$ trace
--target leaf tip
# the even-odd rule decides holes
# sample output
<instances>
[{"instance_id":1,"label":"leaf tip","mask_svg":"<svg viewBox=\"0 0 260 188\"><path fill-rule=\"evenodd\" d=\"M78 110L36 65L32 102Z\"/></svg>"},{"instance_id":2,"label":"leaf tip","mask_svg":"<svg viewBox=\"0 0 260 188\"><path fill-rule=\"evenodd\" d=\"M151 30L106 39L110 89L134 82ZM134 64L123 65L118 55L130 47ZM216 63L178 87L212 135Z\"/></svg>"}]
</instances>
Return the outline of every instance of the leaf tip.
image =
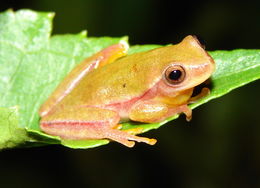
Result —
<instances>
[{"instance_id":1,"label":"leaf tip","mask_svg":"<svg viewBox=\"0 0 260 188\"><path fill-rule=\"evenodd\" d=\"M87 37L87 30L84 30L79 33L79 34L84 37Z\"/></svg>"},{"instance_id":2,"label":"leaf tip","mask_svg":"<svg viewBox=\"0 0 260 188\"><path fill-rule=\"evenodd\" d=\"M49 19L53 19L55 16L55 12L49 12L48 14L47 12L47 16Z\"/></svg>"}]
</instances>

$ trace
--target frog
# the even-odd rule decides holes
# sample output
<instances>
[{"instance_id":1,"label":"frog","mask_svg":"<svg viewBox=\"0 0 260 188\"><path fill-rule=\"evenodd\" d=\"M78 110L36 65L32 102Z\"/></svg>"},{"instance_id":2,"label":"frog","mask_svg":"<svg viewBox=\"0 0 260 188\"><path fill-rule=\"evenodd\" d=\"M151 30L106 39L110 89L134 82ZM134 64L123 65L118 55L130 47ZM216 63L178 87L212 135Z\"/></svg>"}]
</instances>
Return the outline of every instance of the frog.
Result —
<instances>
[{"instance_id":1,"label":"frog","mask_svg":"<svg viewBox=\"0 0 260 188\"><path fill-rule=\"evenodd\" d=\"M209 89L205 87L199 94L193 97L193 92L194 88L208 80L214 71L215 67L215 63L213 59L207 52L195 36L188 35L181 42L177 44L160 47L150 50L127 55L129 45L125 42L120 42L107 47L93 55L87 58L77 65L71 71L58 86L46 101L42 105L39 110L40 119L40 127L42 131L50 135L57 136L65 140L100 140L105 139L117 142L129 147L133 147L137 141L152 145L156 143L157 139L142 137L138 135L143 132L143 128L131 128L127 130L122 129L122 123L129 121L144 123L155 123L163 121L168 118L181 113L185 114L188 121L192 116L192 110L188 105L201 98L209 93Z\"/></svg>"}]
</instances>

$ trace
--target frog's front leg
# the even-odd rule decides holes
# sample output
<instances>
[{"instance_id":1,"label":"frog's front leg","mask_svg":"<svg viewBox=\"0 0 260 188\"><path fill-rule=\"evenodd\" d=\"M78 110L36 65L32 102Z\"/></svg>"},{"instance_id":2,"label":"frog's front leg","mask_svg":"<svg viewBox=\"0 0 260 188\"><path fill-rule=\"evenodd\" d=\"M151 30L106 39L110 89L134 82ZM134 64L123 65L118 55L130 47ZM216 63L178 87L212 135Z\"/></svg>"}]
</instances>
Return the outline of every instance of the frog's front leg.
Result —
<instances>
[{"instance_id":1,"label":"frog's front leg","mask_svg":"<svg viewBox=\"0 0 260 188\"><path fill-rule=\"evenodd\" d=\"M176 114L183 113L185 114L188 121L191 120L192 115L192 111L186 104L175 106L165 104L158 101L148 100L144 100L146 101L140 101L135 104L132 108L129 113L129 118L134 121L138 121L142 122L149 123L159 122L164 120L167 118Z\"/></svg>"},{"instance_id":2,"label":"frog's front leg","mask_svg":"<svg viewBox=\"0 0 260 188\"><path fill-rule=\"evenodd\" d=\"M41 107L39 111L40 116L44 116L48 114L54 107L57 104L69 93L71 92L73 88L77 85L86 74L92 70L98 68L115 61L117 59L127 54L128 46L127 44L122 42L122 43L112 45L104 49L90 57L85 59L72 70L59 85L56 89L48 99Z\"/></svg>"},{"instance_id":3,"label":"frog's front leg","mask_svg":"<svg viewBox=\"0 0 260 188\"><path fill-rule=\"evenodd\" d=\"M55 112L47 116L42 118L40 124L42 130L47 133L51 135L59 136L64 139L73 140L103 139L110 139L130 147L134 146L134 141L140 142L144 142L152 145L156 143L156 140L143 137L136 136L131 134L126 131L119 130L117 129L121 127L117 125L120 120L119 115L115 112L110 110L94 107L78 107L76 108L69 108L55 111Z\"/></svg>"}]
</instances>

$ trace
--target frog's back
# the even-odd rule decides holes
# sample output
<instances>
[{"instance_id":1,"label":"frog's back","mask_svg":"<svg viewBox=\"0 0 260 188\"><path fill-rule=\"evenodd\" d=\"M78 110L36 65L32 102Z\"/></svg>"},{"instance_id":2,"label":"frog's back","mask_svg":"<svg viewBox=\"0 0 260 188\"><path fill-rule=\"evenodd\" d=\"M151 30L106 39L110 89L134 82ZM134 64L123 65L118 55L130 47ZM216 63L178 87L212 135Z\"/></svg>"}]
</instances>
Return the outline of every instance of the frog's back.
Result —
<instances>
[{"instance_id":1,"label":"frog's back","mask_svg":"<svg viewBox=\"0 0 260 188\"><path fill-rule=\"evenodd\" d=\"M81 80L71 93L66 96L63 101L68 105L66 101L70 101L69 103L72 105L84 104L85 105L103 105L127 101L134 98L142 95L154 85L158 80L148 73L152 71L150 70L156 71L156 67L152 67L152 62L150 66L146 67L146 63L144 59L140 59L136 56L128 56L125 58L120 59L112 63L96 69L92 71Z\"/></svg>"},{"instance_id":2,"label":"frog's back","mask_svg":"<svg viewBox=\"0 0 260 188\"><path fill-rule=\"evenodd\" d=\"M71 93L66 96L63 102L67 105L105 105L115 103L126 102L130 100L141 96L154 86L162 77L163 71L171 62L182 62L184 55L186 60L189 54L186 54L186 50L177 46L179 45L172 45L170 46L158 48L147 52L143 52L123 57L112 63L96 69L92 71L81 80Z\"/></svg>"}]
</instances>

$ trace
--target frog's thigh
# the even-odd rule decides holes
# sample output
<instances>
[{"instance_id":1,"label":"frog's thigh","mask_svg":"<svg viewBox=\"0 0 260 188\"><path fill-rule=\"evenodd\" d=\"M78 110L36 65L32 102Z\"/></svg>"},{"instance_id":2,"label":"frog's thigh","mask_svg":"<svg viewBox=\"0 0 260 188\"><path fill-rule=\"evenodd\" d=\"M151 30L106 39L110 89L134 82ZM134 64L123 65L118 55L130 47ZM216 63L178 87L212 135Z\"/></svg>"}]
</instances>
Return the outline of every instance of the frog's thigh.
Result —
<instances>
[{"instance_id":1,"label":"frog's thigh","mask_svg":"<svg viewBox=\"0 0 260 188\"><path fill-rule=\"evenodd\" d=\"M156 122L162 119L166 116L168 112L168 108L167 105L156 101L152 101L148 100L149 101L141 101L134 105L130 111L129 116L130 119L136 121L151 123L152 122Z\"/></svg>"},{"instance_id":2,"label":"frog's thigh","mask_svg":"<svg viewBox=\"0 0 260 188\"><path fill-rule=\"evenodd\" d=\"M106 127L110 127L117 124L120 119L119 115L113 111L100 108L92 107L72 107L64 109L58 110L51 114L41 119L41 127L44 132L54 135L60 136L67 139L98 139L103 138L102 133L101 135L102 130Z\"/></svg>"},{"instance_id":3,"label":"frog's thigh","mask_svg":"<svg viewBox=\"0 0 260 188\"><path fill-rule=\"evenodd\" d=\"M116 129L118 123L120 119L119 115L115 112L110 110L100 108L90 107L86 107L82 108L74 108L66 109L61 111L57 111L47 117L43 117L41 121L41 129L45 132L49 134L59 136L65 139L74 139L78 140L83 139L108 139L116 141L129 147L131 147L135 144L132 141L144 142L150 144L155 144L156 140L152 139L145 138L132 135L127 132Z\"/></svg>"}]
</instances>

